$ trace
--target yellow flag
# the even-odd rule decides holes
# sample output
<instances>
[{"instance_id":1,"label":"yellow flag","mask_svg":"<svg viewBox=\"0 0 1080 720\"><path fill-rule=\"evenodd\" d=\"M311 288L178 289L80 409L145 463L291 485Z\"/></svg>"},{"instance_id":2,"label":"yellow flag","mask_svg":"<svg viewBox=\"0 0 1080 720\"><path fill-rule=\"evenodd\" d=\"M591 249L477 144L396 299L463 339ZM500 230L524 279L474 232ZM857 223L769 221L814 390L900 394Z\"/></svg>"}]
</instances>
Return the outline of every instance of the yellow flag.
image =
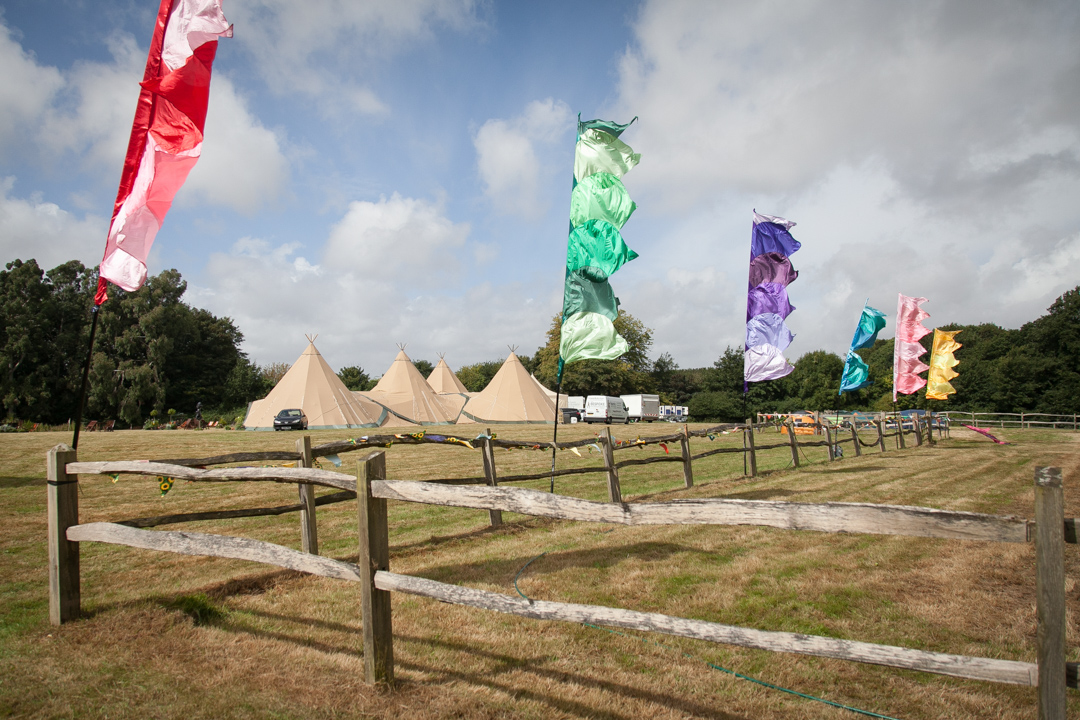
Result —
<instances>
[{"instance_id":1,"label":"yellow flag","mask_svg":"<svg viewBox=\"0 0 1080 720\"><path fill-rule=\"evenodd\" d=\"M959 374L952 369L959 363L952 353L963 346L954 339L960 331L942 331L935 329L927 384L926 398L946 401L947 396L956 392L949 381Z\"/></svg>"}]
</instances>

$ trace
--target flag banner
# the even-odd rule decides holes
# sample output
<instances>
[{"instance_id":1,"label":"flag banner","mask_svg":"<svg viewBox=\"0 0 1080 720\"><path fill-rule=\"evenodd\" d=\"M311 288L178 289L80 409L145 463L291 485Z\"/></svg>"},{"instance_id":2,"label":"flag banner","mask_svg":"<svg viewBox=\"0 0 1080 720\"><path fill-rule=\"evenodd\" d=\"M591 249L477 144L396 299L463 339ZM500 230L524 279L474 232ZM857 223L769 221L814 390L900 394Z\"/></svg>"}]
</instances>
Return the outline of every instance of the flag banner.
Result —
<instances>
[{"instance_id":1,"label":"flag banner","mask_svg":"<svg viewBox=\"0 0 1080 720\"><path fill-rule=\"evenodd\" d=\"M786 286L798 278L798 272L794 270L788 258L778 253L770 252L755 257L751 262L749 276L749 288L768 282L781 284Z\"/></svg>"},{"instance_id":2,"label":"flag banner","mask_svg":"<svg viewBox=\"0 0 1080 720\"><path fill-rule=\"evenodd\" d=\"M609 283L610 276L626 263L639 256L626 243L620 231L637 207L619 178L640 162L640 155L618 138L635 119L625 125L603 120L581 121L579 114L570 213L570 230L568 238L558 373L560 383L565 364L585 359L614 360L628 351L628 343L616 332L613 322L617 317L619 302Z\"/></svg>"},{"instance_id":3,"label":"flag banner","mask_svg":"<svg viewBox=\"0 0 1080 720\"><path fill-rule=\"evenodd\" d=\"M177 192L200 157L208 103L211 72L219 37L232 37L232 29L222 13L221 0L161 0L148 56L103 258L95 303L99 305L107 299L107 280L128 291L135 291L145 283L147 272L146 261L156 236Z\"/></svg>"},{"instance_id":4,"label":"flag banner","mask_svg":"<svg viewBox=\"0 0 1080 720\"><path fill-rule=\"evenodd\" d=\"M886 326L886 317L884 313L866 305L862 312L851 346L851 350L861 349L870 347L876 342L878 334Z\"/></svg>"},{"instance_id":5,"label":"flag banner","mask_svg":"<svg viewBox=\"0 0 1080 720\"><path fill-rule=\"evenodd\" d=\"M856 350L872 346L876 341L879 332L885 327L886 321L885 314L865 304L861 315L850 347L846 357L841 383L838 395L844 392L858 389L870 385L868 365L856 354Z\"/></svg>"},{"instance_id":6,"label":"flag banner","mask_svg":"<svg viewBox=\"0 0 1080 720\"><path fill-rule=\"evenodd\" d=\"M759 214L754 211L754 221L751 248L751 260L765 253L774 252L784 257L788 257L801 248L801 244L791 236L789 231L796 223L774 216Z\"/></svg>"},{"instance_id":7,"label":"flag banner","mask_svg":"<svg viewBox=\"0 0 1080 720\"><path fill-rule=\"evenodd\" d=\"M626 263L638 257L637 253L628 247L618 229L607 221L596 219L590 219L572 230L569 234L567 256L567 271L581 270L584 275L595 281L604 281Z\"/></svg>"},{"instance_id":8,"label":"flag banner","mask_svg":"<svg viewBox=\"0 0 1080 720\"><path fill-rule=\"evenodd\" d=\"M896 326L896 336L894 348L894 378L893 399L895 403L898 394L913 394L926 385L926 380L918 375L930 367L919 359L926 352L919 340L931 331L920 323L931 316L920 307L928 299L920 297L909 297L899 293Z\"/></svg>"},{"instance_id":9,"label":"flag banner","mask_svg":"<svg viewBox=\"0 0 1080 720\"><path fill-rule=\"evenodd\" d=\"M575 151L574 177L577 182L581 182L587 177L595 173L602 172L608 173L616 177L621 177L640 162L640 154L633 152L631 147L619 140L616 136L598 129L579 130L579 137Z\"/></svg>"},{"instance_id":10,"label":"flag banner","mask_svg":"<svg viewBox=\"0 0 1080 720\"><path fill-rule=\"evenodd\" d=\"M747 324L747 334L745 344L746 349L761 345L771 345L782 351L790 345L794 337L786 325L783 317L774 313L764 313L751 318Z\"/></svg>"},{"instance_id":11,"label":"flag banner","mask_svg":"<svg viewBox=\"0 0 1080 720\"><path fill-rule=\"evenodd\" d=\"M960 363L954 356L954 352L963 346L955 341L955 337L960 331L942 331L935 328L929 368L926 397L929 399L946 400L948 395L956 393L955 389L949 381L959 374L952 369Z\"/></svg>"},{"instance_id":12,"label":"flag banner","mask_svg":"<svg viewBox=\"0 0 1080 720\"><path fill-rule=\"evenodd\" d=\"M795 308L790 304L785 286L778 283L763 283L751 289L748 294L747 321L758 315L765 313L776 314L785 319Z\"/></svg>"},{"instance_id":13,"label":"flag banner","mask_svg":"<svg viewBox=\"0 0 1080 720\"><path fill-rule=\"evenodd\" d=\"M791 373L794 367L787 362L782 353L790 344L794 337L783 321L794 309L788 298L787 286L799 276L790 263L790 256L802 246L789 232L795 223L779 217L761 214L753 211L750 266L748 275L747 328L744 355L744 391L749 383L781 378Z\"/></svg>"},{"instance_id":14,"label":"flag banner","mask_svg":"<svg viewBox=\"0 0 1080 720\"><path fill-rule=\"evenodd\" d=\"M791 373L794 368L785 359L780 349L772 345L763 344L747 349L744 354L744 375L748 382L756 382L779 379Z\"/></svg>"},{"instance_id":15,"label":"flag banner","mask_svg":"<svg viewBox=\"0 0 1080 720\"><path fill-rule=\"evenodd\" d=\"M625 187L619 178L607 172L597 172L587 177L576 185L572 192L570 218L572 227L579 227L590 219L599 219L609 223L618 229L622 228L637 207L631 199Z\"/></svg>"}]
</instances>

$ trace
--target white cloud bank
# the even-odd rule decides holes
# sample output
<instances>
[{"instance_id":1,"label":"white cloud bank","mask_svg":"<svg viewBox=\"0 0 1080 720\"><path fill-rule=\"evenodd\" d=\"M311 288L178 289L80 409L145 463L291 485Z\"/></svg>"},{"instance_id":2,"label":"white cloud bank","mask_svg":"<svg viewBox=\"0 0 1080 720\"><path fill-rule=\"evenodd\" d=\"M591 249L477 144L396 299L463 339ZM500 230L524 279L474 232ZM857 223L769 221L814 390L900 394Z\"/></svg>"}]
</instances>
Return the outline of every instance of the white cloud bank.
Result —
<instances>
[{"instance_id":1,"label":"white cloud bank","mask_svg":"<svg viewBox=\"0 0 1080 720\"><path fill-rule=\"evenodd\" d=\"M821 348L845 350L864 299L892 315L898 293L930 297L931 322L994 322L1014 327L1043 313L1056 296L1080 280L1080 102L1080 12L1070 3L977 2L880 4L749 2L703 3L668 1L644 3L634 26L637 41L623 56L613 118L642 117L624 136L644 158L625 180L640 208L623 233L641 256L613 281L627 308L656 327L658 343L684 365L703 364L741 341L751 208L793 219L803 248L793 259L802 275L789 291L796 310L788 321L798 334L791 355ZM678 319L693 316L715 333L693 337ZM675 284L687 272L698 273L699 298Z\"/></svg>"},{"instance_id":2,"label":"white cloud bank","mask_svg":"<svg viewBox=\"0 0 1080 720\"><path fill-rule=\"evenodd\" d=\"M551 158L553 146L563 140L571 125L572 115L566 103L549 99L531 102L520 116L509 120L491 119L484 123L475 134L473 141L477 156L478 172L486 195L497 212L519 216L527 220L536 220L546 213L551 204L550 189L556 173L567 174L567 168L554 166L552 162L540 158Z\"/></svg>"},{"instance_id":3,"label":"white cloud bank","mask_svg":"<svg viewBox=\"0 0 1080 720\"><path fill-rule=\"evenodd\" d=\"M498 357L506 343L523 344L523 351L533 352L527 344L542 335L550 318L538 311L521 286L483 284L469 288L462 287L458 257L470 249L468 224L447 220L440 204L396 195L373 202L353 202L341 220L333 227L317 262L298 255L296 243L273 247L264 241L248 238L236 242L229 252L212 255L202 287L189 286L189 300L214 312L232 317L248 338L244 348L260 363L279 361L292 362L304 348L304 334L321 334L317 345L334 368L358 364L371 374L382 374L396 353L395 342L407 342L412 357L434 359L437 352L449 352L448 361L457 365Z\"/></svg>"}]
</instances>

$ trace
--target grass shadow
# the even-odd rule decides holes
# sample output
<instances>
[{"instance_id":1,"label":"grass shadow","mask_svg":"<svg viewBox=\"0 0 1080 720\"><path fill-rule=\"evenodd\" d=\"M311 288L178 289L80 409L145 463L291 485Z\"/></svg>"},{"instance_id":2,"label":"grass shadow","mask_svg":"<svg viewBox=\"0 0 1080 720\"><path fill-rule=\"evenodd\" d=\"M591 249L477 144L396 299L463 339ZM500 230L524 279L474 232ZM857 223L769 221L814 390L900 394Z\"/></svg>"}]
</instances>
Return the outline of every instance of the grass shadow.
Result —
<instances>
[{"instance_id":1,"label":"grass shadow","mask_svg":"<svg viewBox=\"0 0 1080 720\"><path fill-rule=\"evenodd\" d=\"M10 489L26 487L39 486L45 487L46 483L46 478L30 477L0 477L0 489Z\"/></svg>"}]
</instances>

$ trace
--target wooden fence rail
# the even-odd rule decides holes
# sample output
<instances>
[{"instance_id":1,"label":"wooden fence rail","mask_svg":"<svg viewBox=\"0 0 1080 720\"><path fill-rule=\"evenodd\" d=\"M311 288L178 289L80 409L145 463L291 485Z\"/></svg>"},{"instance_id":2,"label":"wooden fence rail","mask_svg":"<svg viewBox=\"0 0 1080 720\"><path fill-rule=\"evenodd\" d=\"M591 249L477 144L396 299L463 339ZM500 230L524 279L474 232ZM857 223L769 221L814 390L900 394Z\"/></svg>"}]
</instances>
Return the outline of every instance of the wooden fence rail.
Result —
<instances>
[{"instance_id":1,"label":"wooden fence rail","mask_svg":"<svg viewBox=\"0 0 1080 720\"><path fill-rule=\"evenodd\" d=\"M877 442L865 442L852 424L851 438L841 438L826 427L827 440L800 440L793 431L784 443L758 444L753 435L774 425L749 421L744 425L723 424L693 431L685 425L680 432L616 442L607 426L598 437L558 443L497 439L489 429L473 438L423 432L365 436L344 441L336 441L313 447L308 436L296 441L296 451L243 452L206 457L136 462L78 463L75 472L105 474L138 474L196 481L236 481L257 476L259 468L207 468L218 464L282 460L296 462L296 468L273 468L275 482L296 482L299 495L297 504L272 507L173 515L120 521L132 527L149 527L186 522L300 513L302 546L307 553L318 554L316 507L351 500L355 491L351 476L322 470L301 480L301 469L314 467L316 459L354 451L403 444L431 444L481 450L483 475L460 478L434 478L423 482L450 485L493 485L575 475L605 473L610 502L622 502L619 469L658 463L681 463L685 488L693 487L693 462L718 454L744 453L750 477L758 476L758 453L778 449L789 449L794 467L801 466L800 454L807 447L825 447L830 461L838 459L837 447L851 442L858 457L863 447L877 447L885 451L884 438L898 436L901 448L904 444L905 426L899 422L895 433L882 433L879 424ZM604 462L598 466L504 476L498 474L493 448L524 449L575 449L590 446L599 447ZM690 445L691 438L714 437L714 433L740 431L745 446L716 448L694 454ZM614 461L614 452L664 445L666 455ZM341 488L343 492L317 497L314 490L315 485ZM917 416L912 423L917 443L921 445L923 428ZM492 527L502 522L496 510L488 514ZM671 453L666 444L679 442L679 454Z\"/></svg>"},{"instance_id":2,"label":"wooden fence rail","mask_svg":"<svg viewBox=\"0 0 1080 720\"><path fill-rule=\"evenodd\" d=\"M594 502L521 488L498 487L493 474L490 486L452 487L431 483L386 480L385 453L372 451L358 466L356 479L312 468L246 468L238 475L228 469L203 470L162 463L78 463L75 452L59 446L49 452L49 541L50 617L56 625L79 616L79 542L94 541L192 555L243 559L361 583L365 676L369 682L394 683L393 638L389 593L400 592L527 617L635 629L746 647L840 659L981 680L1038 687L1039 718L1064 718L1066 687L1076 687L1077 667L1065 662L1064 543L1076 541L1076 520L1063 517L1062 480L1059 468L1036 468L1036 520L918 507L844 503L795 503L779 501L701 499L635 504ZM523 513L534 516L629 525L693 524L746 525L837 533L883 534L1003 542L1036 542L1037 664L939 653L809 635L758 630L626 609L522 599L389 572L389 537L387 499L417 503ZM360 556L356 565L256 540L187 532L153 531L114 522L78 524L77 473L113 474L118 467L143 474L189 472L194 479L284 482L345 488L339 495L355 493L358 505Z\"/></svg>"}]
</instances>

